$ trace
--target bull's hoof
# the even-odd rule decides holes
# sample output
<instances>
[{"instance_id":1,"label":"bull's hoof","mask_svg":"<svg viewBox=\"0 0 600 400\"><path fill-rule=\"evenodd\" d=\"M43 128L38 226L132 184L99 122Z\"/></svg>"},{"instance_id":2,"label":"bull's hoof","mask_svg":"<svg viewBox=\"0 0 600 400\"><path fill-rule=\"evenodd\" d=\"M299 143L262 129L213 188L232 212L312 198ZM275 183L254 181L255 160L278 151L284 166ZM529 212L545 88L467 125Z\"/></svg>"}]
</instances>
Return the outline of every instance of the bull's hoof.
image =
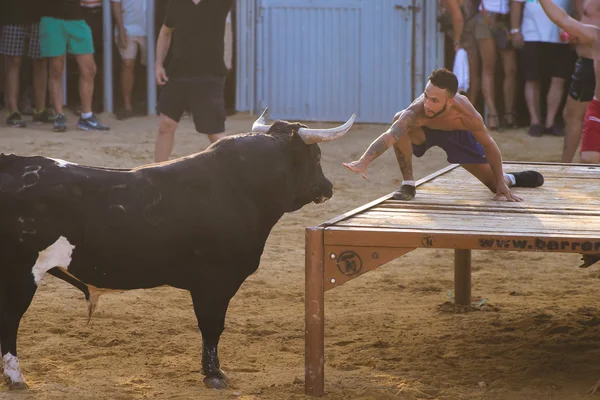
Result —
<instances>
[{"instance_id":1,"label":"bull's hoof","mask_svg":"<svg viewBox=\"0 0 600 400\"><path fill-rule=\"evenodd\" d=\"M28 385L24 382L10 382L9 380L8 385L10 390L26 390L28 389Z\"/></svg>"},{"instance_id":2,"label":"bull's hoof","mask_svg":"<svg viewBox=\"0 0 600 400\"><path fill-rule=\"evenodd\" d=\"M218 377L205 377L203 381L205 385L209 388L218 389L226 389L228 386L226 380Z\"/></svg>"}]
</instances>

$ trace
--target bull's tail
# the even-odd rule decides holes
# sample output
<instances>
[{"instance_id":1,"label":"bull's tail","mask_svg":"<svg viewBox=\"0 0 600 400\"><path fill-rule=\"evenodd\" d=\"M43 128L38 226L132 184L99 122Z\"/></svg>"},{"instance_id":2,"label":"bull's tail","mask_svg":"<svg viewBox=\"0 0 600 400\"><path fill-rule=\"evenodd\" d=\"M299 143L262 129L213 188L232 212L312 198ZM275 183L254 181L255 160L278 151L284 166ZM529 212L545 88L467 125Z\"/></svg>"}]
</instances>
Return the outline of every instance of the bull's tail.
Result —
<instances>
[{"instance_id":1,"label":"bull's tail","mask_svg":"<svg viewBox=\"0 0 600 400\"><path fill-rule=\"evenodd\" d=\"M60 268L52 268L47 272L55 277L64 281L72 285L82 291L85 296L86 301L88 305L88 319L87 324L89 324L94 311L96 308L99 299L100 293L95 287L87 285L71 275Z\"/></svg>"}]
</instances>

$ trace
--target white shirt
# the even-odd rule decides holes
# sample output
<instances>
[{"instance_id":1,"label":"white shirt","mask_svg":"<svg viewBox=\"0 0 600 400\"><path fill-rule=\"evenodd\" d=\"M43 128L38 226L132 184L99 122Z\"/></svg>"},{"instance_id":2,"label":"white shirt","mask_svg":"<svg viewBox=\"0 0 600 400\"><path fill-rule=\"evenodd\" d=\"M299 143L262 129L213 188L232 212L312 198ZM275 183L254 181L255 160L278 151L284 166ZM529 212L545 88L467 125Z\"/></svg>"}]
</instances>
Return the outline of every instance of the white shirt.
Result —
<instances>
[{"instance_id":1,"label":"white shirt","mask_svg":"<svg viewBox=\"0 0 600 400\"><path fill-rule=\"evenodd\" d=\"M111 0L112 2L121 3L123 14L123 23L128 36L147 36L146 15L147 0ZM115 27L115 35L117 34L117 30Z\"/></svg>"},{"instance_id":2,"label":"white shirt","mask_svg":"<svg viewBox=\"0 0 600 400\"><path fill-rule=\"evenodd\" d=\"M504 14L508 14L510 10L509 0L482 0L478 10L482 10L482 4L487 12L493 13Z\"/></svg>"},{"instance_id":3,"label":"white shirt","mask_svg":"<svg viewBox=\"0 0 600 400\"><path fill-rule=\"evenodd\" d=\"M527 42L540 42L561 43L560 38L560 28L549 19L538 0L513 0L521 3L525 2L523 12L521 27L521 32L523 36L523 40ZM565 10L570 15L573 10L573 0L553 0L557 5Z\"/></svg>"}]
</instances>

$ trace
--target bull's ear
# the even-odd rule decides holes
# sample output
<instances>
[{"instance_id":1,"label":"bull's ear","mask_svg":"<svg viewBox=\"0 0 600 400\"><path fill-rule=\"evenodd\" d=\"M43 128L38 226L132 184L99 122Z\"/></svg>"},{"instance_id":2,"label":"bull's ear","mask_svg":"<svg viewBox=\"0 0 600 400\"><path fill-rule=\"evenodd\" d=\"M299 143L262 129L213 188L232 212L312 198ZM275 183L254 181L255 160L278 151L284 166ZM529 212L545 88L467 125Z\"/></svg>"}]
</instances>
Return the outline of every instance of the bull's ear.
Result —
<instances>
[{"instance_id":1,"label":"bull's ear","mask_svg":"<svg viewBox=\"0 0 600 400\"><path fill-rule=\"evenodd\" d=\"M294 123L293 125L292 132L292 137L302 140L301 139L299 135L298 132L300 128L307 128L307 126L303 124L298 123Z\"/></svg>"}]
</instances>

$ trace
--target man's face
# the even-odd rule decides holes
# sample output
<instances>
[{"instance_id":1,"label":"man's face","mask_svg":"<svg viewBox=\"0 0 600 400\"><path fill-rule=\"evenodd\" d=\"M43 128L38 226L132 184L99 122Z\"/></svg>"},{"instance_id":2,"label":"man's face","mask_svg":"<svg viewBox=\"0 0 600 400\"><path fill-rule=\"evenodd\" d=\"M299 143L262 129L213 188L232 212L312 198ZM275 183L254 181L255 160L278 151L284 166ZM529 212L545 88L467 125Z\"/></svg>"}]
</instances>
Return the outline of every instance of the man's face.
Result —
<instances>
[{"instance_id":1,"label":"man's face","mask_svg":"<svg viewBox=\"0 0 600 400\"><path fill-rule=\"evenodd\" d=\"M446 109L449 103L450 99L449 93L444 89L439 88L435 86L430 82L428 82L425 88L424 93L424 109L426 118L433 118L443 113Z\"/></svg>"}]
</instances>

